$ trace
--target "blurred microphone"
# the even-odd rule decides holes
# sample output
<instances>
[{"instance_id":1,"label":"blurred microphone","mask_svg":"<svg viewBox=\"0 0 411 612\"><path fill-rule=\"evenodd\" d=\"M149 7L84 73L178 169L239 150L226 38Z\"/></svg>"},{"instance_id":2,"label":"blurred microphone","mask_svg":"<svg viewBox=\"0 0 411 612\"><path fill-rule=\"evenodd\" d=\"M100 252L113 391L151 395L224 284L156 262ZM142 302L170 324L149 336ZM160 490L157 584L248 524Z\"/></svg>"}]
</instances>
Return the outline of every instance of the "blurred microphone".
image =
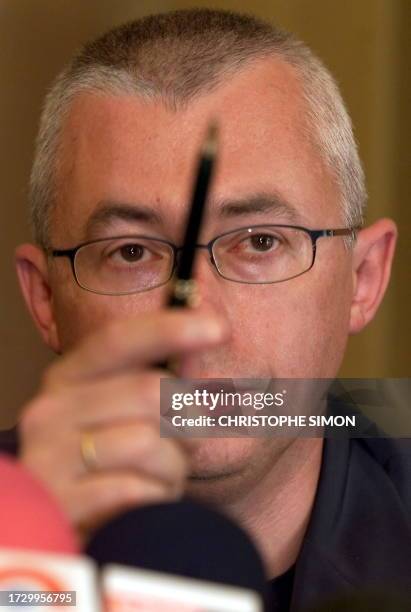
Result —
<instances>
[{"instance_id":1,"label":"blurred microphone","mask_svg":"<svg viewBox=\"0 0 411 612\"><path fill-rule=\"evenodd\" d=\"M5 456L0 456L0 480L2 489L0 509L0 546L52 552L71 553L77 553L79 548L75 534L59 505L40 482L33 476L20 464Z\"/></svg>"},{"instance_id":2,"label":"blurred microphone","mask_svg":"<svg viewBox=\"0 0 411 612\"><path fill-rule=\"evenodd\" d=\"M109 567L105 575L109 601L107 608L109 612L120 610L127 604L130 610L176 610L180 602L180 610L256 611L268 609L268 590L262 562L254 545L243 530L223 515L191 501L185 500L175 503L154 505L132 510L113 520L98 531L89 543L86 552L100 565L112 564L128 566L129 570ZM132 572L130 567L140 569Z\"/></svg>"},{"instance_id":3,"label":"blurred microphone","mask_svg":"<svg viewBox=\"0 0 411 612\"><path fill-rule=\"evenodd\" d=\"M0 608L7 610L22 606L36 606L36 610L50 610L53 603L57 605L68 605L79 612L100 612L100 598L96 585L96 569L89 559L77 555L79 548L75 534L62 510L40 481L35 478L24 466L5 456L0 456L0 480L2 487L0 510Z\"/></svg>"}]
</instances>

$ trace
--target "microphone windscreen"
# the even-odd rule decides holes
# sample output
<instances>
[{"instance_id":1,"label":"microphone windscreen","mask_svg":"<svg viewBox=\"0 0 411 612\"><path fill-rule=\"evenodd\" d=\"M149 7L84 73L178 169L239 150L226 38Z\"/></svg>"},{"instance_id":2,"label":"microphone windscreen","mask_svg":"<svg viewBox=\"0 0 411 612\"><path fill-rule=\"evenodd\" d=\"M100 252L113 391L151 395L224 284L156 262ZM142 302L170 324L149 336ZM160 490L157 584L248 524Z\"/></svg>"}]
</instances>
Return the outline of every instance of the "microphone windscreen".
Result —
<instances>
[{"instance_id":1,"label":"microphone windscreen","mask_svg":"<svg viewBox=\"0 0 411 612\"><path fill-rule=\"evenodd\" d=\"M0 456L0 480L2 487L0 510L0 548L15 548L47 552L66 553L76 553L79 549L76 536L61 508L42 483L35 478L28 470L17 461L12 460L6 456Z\"/></svg>"},{"instance_id":2,"label":"microphone windscreen","mask_svg":"<svg viewBox=\"0 0 411 612\"><path fill-rule=\"evenodd\" d=\"M96 533L89 543L86 551L99 565L110 564L126 565L228 585L236 586L257 591L267 602L267 582L262 561L253 543L243 530L225 516L205 506L186 499L179 502L147 506L132 510L112 520Z\"/></svg>"}]
</instances>

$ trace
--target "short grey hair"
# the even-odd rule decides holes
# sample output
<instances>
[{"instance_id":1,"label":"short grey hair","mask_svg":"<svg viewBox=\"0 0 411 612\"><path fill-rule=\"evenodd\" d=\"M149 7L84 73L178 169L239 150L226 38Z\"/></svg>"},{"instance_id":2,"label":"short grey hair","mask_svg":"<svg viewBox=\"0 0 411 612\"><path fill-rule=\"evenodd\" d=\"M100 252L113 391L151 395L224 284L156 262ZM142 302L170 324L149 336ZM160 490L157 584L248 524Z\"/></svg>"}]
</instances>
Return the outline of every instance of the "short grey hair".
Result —
<instances>
[{"instance_id":1,"label":"short grey hair","mask_svg":"<svg viewBox=\"0 0 411 612\"><path fill-rule=\"evenodd\" d=\"M363 173L350 119L335 80L319 58L303 43L290 34L252 16L225 11L206 9L191 9L149 16L118 27L85 45L55 80L46 98L41 118L30 182L30 201L31 221L35 239L42 246L49 246L52 211L57 198L56 172L58 168L62 129L74 98L82 92L89 91L104 94L135 94L150 99L159 98L174 109L180 108L202 94L218 87L228 77L254 60L275 56L293 66L302 86L309 137L318 148L338 187L341 198L342 222L351 227L362 225L367 196Z\"/></svg>"}]
</instances>

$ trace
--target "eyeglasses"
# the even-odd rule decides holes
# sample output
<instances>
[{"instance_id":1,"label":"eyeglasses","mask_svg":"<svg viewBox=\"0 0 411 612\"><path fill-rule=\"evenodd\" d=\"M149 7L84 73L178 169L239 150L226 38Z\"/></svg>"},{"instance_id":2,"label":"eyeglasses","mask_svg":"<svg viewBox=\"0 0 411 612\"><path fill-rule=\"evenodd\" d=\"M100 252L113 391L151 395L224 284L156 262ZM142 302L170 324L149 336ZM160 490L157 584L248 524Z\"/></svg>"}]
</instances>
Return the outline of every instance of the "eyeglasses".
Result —
<instances>
[{"instance_id":1,"label":"eyeglasses","mask_svg":"<svg viewBox=\"0 0 411 612\"><path fill-rule=\"evenodd\" d=\"M216 237L206 244L197 244L196 248L207 249L212 264L220 276L230 281L248 284L270 284L286 281L308 272L314 265L317 247L317 240L322 237L349 236L355 239L357 228L325 229L313 230L298 226L286 225L259 225L232 230ZM127 235L117 237L100 239L83 243L74 248L61 250L51 249L47 253L54 257L69 257L76 282L81 288L95 293L107 295L124 295L142 292L162 286L172 278L181 248L168 241L143 235Z\"/></svg>"}]
</instances>

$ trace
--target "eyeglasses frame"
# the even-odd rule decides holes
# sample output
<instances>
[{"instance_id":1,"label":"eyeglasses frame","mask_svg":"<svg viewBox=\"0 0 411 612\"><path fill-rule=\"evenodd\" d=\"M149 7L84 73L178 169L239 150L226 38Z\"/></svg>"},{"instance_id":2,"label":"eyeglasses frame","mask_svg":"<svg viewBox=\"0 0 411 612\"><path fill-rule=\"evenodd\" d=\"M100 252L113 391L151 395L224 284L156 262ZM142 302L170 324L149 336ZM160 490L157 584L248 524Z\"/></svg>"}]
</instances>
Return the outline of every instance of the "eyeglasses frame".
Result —
<instances>
[{"instance_id":1,"label":"eyeglasses frame","mask_svg":"<svg viewBox=\"0 0 411 612\"><path fill-rule=\"evenodd\" d=\"M211 264L214 266L218 274L226 280L243 284L274 284L284 282L302 275L311 270L314 265L317 251L317 240L322 237L349 236L355 241L357 231L362 227L322 229L310 229L302 226L283 224L261 224L241 227L226 232L215 237L206 244L198 244L194 245L195 248L204 249L208 251ZM48 256L57 257L66 257L70 260L72 272L76 282L81 288L90 292L102 295L111 295L115 296L126 295L131 295L135 293L142 293L162 286L168 283L171 279L175 271L177 255L184 248L177 246L173 243L167 240L151 236L136 234L126 235L95 239L84 242L72 248L64 249L56 249L50 248L45 250ZM252 230L258 228L268 228L268 227L293 229L303 231L310 236L312 247L312 259L311 264L306 270L288 278L276 281L264 282L255 282L232 279L223 275L220 271L215 260L213 249L215 243L220 239L228 235L236 233L242 230ZM118 240L125 238L136 238L152 240L168 245L172 249L173 255L173 263L170 274L167 280L158 285L144 289L136 291L117 293L110 293L93 290L81 284L77 275L75 263L76 256L79 250L91 244L96 244L100 242L111 240Z\"/></svg>"}]
</instances>

